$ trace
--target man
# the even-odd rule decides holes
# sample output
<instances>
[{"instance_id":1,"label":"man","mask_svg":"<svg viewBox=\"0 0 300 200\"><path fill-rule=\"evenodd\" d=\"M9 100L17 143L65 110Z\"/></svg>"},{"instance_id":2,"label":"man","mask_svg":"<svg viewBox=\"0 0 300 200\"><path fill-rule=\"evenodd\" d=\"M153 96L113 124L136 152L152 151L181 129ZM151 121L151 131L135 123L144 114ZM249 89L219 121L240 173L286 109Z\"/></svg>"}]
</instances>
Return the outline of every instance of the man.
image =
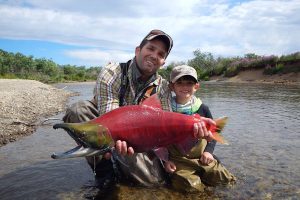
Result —
<instances>
[{"instance_id":1,"label":"man","mask_svg":"<svg viewBox=\"0 0 300 200\"><path fill-rule=\"evenodd\" d=\"M173 41L169 35L160 30L152 30L146 36L135 50L135 57L127 62L126 64L112 63L103 68L99 74L94 91L94 102L80 102L68 109L64 119L65 122L81 122L93 119L121 106L139 104L142 100L157 92L161 96L166 96L168 88L168 82L158 75L157 70L165 64L165 60L172 49ZM110 155L106 154L104 158L92 157L87 158L88 162L98 177L102 179L110 180L112 176L121 173L122 179L128 180L146 186L161 184L165 182L164 171L160 161L153 152L140 153L134 154L134 148L128 147L126 141L117 141L115 147L118 159L114 159L116 156L109 160ZM194 127L194 136L200 138L211 138L211 133L206 130L204 123L197 123ZM170 105L166 102L162 105L165 110L170 110ZM208 123L215 123L211 120L207 119Z\"/></svg>"}]
</instances>

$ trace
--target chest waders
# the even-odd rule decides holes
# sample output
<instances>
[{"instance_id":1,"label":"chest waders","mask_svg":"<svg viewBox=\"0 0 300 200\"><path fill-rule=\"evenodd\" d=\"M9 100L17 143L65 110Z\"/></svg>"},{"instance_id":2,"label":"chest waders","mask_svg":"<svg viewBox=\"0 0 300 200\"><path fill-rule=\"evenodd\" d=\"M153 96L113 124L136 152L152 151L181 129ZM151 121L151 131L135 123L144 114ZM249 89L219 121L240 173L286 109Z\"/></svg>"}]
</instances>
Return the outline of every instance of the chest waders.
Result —
<instances>
[{"instance_id":1,"label":"chest waders","mask_svg":"<svg viewBox=\"0 0 300 200\"><path fill-rule=\"evenodd\" d=\"M127 88L129 84L128 75L128 71L131 60L130 60L126 63L120 63L121 71L122 75L121 76L121 83L119 95L119 105L120 107L125 105L125 95ZM118 157L117 153L114 150L111 151L112 155L111 159L112 163L113 169L117 179L120 180L121 178L121 174L118 168L118 165L116 161L117 160L121 161ZM144 94L140 100L141 103L143 101L147 98L156 93L156 85L152 85L150 86L149 86ZM96 162L94 158L94 167ZM94 172L95 174L95 170L94 168Z\"/></svg>"}]
</instances>

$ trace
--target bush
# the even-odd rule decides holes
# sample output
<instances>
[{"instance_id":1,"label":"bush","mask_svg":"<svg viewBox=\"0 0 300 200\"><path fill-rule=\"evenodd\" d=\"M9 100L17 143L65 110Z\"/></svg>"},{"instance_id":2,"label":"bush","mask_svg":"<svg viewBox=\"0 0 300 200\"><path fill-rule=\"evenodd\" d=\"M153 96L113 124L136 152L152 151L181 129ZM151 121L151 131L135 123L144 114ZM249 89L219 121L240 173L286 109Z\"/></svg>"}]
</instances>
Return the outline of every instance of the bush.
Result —
<instances>
[{"instance_id":1,"label":"bush","mask_svg":"<svg viewBox=\"0 0 300 200\"><path fill-rule=\"evenodd\" d=\"M223 74L226 69L226 67L220 63L218 63L216 67L215 67L213 71L213 75L217 75L218 76Z\"/></svg>"},{"instance_id":2,"label":"bush","mask_svg":"<svg viewBox=\"0 0 300 200\"><path fill-rule=\"evenodd\" d=\"M209 76L206 76L202 79L205 81L209 81L210 77L209 79Z\"/></svg>"},{"instance_id":3,"label":"bush","mask_svg":"<svg viewBox=\"0 0 300 200\"><path fill-rule=\"evenodd\" d=\"M278 61L280 62L287 63L291 63L296 62L300 60L300 52L297 52L292 54L286 55L282 55L279 59Z\"/></svg>"},{"instance_id":4,"label":"bush","mask_svg":"<svg viewBox=\"0 0 300 200\"><path fill-rule=\"evenodd\" d=\"M2 75L1 73L0 78L7 79L17 79L17 76L15 74L7 73L8 74L4 74Z\"/></svg>"},{"instance_id":5,"label":"bush","mask_svg":"<svg viewBox=\"0 0 300 200\"><path fill-rule=\"evenodd\" d=\"M231 66L227 68L224 74L226 77L232 77L238 74L240 70L239 70L238 66L234 65L236 66Z\"/></svg>"},{"instance_id":6,"label":"bush","mask_svg":"<svg viewBox=\"0 0 300 200\"><path fill-rule=\"evenodd\" d=\"M284 67L284 65L282 64L276 64L276 66L272 67L274 66L269 65L264 69L263 74L269 75L278 74L276 73L281 73L283 71Z\"/></svg>"}]
</instances>

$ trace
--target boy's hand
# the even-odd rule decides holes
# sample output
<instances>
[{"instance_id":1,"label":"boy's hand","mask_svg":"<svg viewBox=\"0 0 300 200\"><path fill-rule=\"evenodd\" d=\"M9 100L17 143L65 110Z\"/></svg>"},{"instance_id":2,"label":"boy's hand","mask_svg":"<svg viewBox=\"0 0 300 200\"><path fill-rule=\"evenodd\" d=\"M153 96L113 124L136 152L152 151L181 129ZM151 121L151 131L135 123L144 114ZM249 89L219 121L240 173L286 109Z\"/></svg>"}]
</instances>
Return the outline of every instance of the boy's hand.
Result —
<instances>
[{"instance_id":1,"label":"boy's hand","mask_svg":"<svg viewBox=\"0 0 300 200\"><path fill-rule=\"evenodd\" d=\"M200 163L204 165L209 165L214 159L213 155L212 154L208 152L204 152L201 156L199 160Z\"/></svg>"},{"instance_id":2,"label":"boy's hand","mask_svg":"<svg viewBox=\"0 0 300 200\"><path fill-rule=\"evenodd\" d=\"M171 161L167 161L164 163L165 171L169 173L174 173L176 169L176 165Z\"/></svg>"},{"instance_id":3,"label":"boy's hand","mask_svg":"<svg viewBox=\"0 0 300 200\"><path fill-rule=\"evenodd\" d=\"M208 140L206 141L211 141L213 138L213 136L211 132L207 130L206 125L205 127L206 122L207 124L216 125L215 121L213 121L213 120L209 118L201 117L201 121L198 122L194 124L194 137L196 138L203 139L201 138Z\"/></svg>"}]
</instances>

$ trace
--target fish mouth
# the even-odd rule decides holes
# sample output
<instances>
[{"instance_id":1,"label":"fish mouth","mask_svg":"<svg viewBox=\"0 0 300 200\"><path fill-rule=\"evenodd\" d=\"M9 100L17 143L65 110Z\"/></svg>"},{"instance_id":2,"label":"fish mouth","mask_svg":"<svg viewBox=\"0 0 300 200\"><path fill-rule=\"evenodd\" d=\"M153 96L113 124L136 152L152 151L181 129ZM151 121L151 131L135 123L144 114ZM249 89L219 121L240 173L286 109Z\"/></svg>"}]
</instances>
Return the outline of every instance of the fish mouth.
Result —
<instances>
[{"instance_id":1,"label":"fish mouth","mask_svg":"<svg viewBox=\"0 0 300 200\"><path fill-rule=\"evenodd\" d=\"M111 147L105 147L98 149L93 147L82 139L82 137L80 133L76 132L76 123L62 123L60 124L56 124L52 127L55 129L64 129L75 141L78 145L78 146L65 152L59 153L53 153L50 158L56 159L60 159L73 158L80 157L97 156L102 155L107 152L111 151Z\"/></svg>"},{"instance_id":2,"label":"fish mouth","mask_svg":"<svg viewBox=\"0 0 300 200\"><path fill-rule=\"evenodd\" d=\"M62 159L73 158L82 157L97 156L102 155L107 152L110 151L110 148L100 149L95 149L78 145L78 146L72 149L62 153L53 153L51 156L51 158L56 159Z\"/></svg>"}]
</instances>

